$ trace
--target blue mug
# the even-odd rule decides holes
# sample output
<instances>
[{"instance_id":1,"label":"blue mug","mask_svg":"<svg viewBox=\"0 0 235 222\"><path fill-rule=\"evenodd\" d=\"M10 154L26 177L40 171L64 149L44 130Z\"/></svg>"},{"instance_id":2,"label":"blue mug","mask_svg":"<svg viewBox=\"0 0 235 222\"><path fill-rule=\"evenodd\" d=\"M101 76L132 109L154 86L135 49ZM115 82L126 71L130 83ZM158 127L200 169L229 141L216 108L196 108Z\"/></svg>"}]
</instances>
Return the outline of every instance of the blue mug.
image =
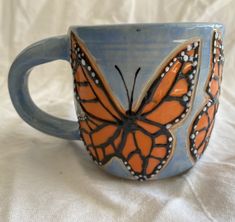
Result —
<instances>
[{"instance_id":1,"label":"blue mug","mask_svg":"<svg viewBox=\"0 0 235 222\"><path fill-rule=\"evenodd\" d=\"M216 113L218 109L220 89L224 59L222 40L224 32L223 25L215 23L170 23L168 24L140 24L82 27L70 27L67 35L49 38L33 44L20 53L12 64L9 74L9 91L14 107L24 121L40 131L51 135L70 140L82 140L93 161L101 168L110 173L120 177L142 181L144 180L165 178L179 174L191 168L204 152L208 144L214 124ZM74 98L78 121L63 120L45 113L34 104L29 94L28 87L28 76L34 66L60 59L65 60L71 63L74 86Z\"/></svg>"}]
</instances>

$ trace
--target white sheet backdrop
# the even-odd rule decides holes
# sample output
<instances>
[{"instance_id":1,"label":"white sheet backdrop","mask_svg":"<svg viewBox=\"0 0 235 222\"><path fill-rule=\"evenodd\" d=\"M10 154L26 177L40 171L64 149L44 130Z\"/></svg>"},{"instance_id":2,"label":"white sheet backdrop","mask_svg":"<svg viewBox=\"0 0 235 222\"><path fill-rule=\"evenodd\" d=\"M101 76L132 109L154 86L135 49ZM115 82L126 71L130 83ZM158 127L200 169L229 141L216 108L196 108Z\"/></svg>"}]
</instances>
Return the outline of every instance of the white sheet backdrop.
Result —
<instances>
[{"instance_id":1,"label":"white sheet backdrop","mask_svg":"<svg viewBox=\"0 0 235 222\"><path fill-rule=\"evenodd\" d=\"M25 0L9 0L0 2L0 99L0 222L9 222L85 221L214 221L235 221L235 89L234 61L235 49L235 33L234 16L235 1L229 0L218 1L198 0L172 0L168 1L140 0L81 0L73 1L39 0L35 1ZM32 128L22 121L16 113L10 101L7 89L7 75L10 65L15 57L23 48L32 43L43 38L66 33L69 25L85 25L142 22L179 22L182 21L192 21L221 22L226 25L225 51L226 57L221 104L212 138L208 149L204 156L194 169L181 176L155 182L146 182L142 183L118 179L108 175L97 168L92 162L88 161L84 151L80 151L79 147L83 147L82 143L63 140L46 135ZM30 88L34 99L40 107L51 113L64 118L75 119L72 100L72 81L69 64L62 62L54 62L35 69L30 78Z\"/></svg>"}]
</instances>

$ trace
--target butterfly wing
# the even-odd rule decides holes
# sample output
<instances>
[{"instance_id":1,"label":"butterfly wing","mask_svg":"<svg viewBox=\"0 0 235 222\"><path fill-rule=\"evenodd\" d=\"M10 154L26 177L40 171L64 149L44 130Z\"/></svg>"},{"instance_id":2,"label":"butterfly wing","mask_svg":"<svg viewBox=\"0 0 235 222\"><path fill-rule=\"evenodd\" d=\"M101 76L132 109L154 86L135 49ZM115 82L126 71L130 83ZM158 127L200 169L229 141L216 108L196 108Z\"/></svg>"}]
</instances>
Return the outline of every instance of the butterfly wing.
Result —
<instances>
[{"instance_id":1,"label":"butterfly wing","mask_svg":"<svg viewBox=\"0 0 235 222\"><path fill-rule=\"evenodd\" d=\"M79 118L80 130L81 136L87 148L94 160L102 164L106 163L115 153L116 145L121 138L121 129L118 123L123 117L124 113L124 109L112 94L110 89L94 59L81 40L72 33L71 34L71 64L74 76L74 86L75 98L84 113Z\"/></svg>"},{"instance_id":2,"label":"butterfly wing","mask_svg":"<svg viewBox=\"0 0 235 222\"><path fill-rule=\"evenodd\" d=\"M156 74L153 78L149 83L143 94L144 96L139 106L138 106L138 102L135 107L138 107L137 112L145 119L154 122L161 124L170 128L172 124L178 123L182 119L184 118L186 114L189 110L196 82L195 77L197 72L199 60L200 46L200 40L194 40L193 42L189 42L179 47L176 52L170 55L170 59L163 67L160 72L156 72Z\"/></svg>"},{"instance_id":3,"label":"butterfly wing","mask_svg":"<svg viewBox=\"0 0 235 222\"><path fill-rule=\"evenodd\" d=\"M218 107L218 99L220 92L220 86L222 78L222 72L224 59L222 39L219 33L215 31L213 35L212 46L212 55L211 68L209 80L206 89L208 96L207 100L199 114L195 118L192 125L190 133L190 152L193 159L195 160L199 159L205 150L209 142L210 137L214 124L214 120Z\"/></svg>"},{"instance_id":4,"label":"butterfly wing","mask_svg":"<svg viewBox=\"0 0 235 222\"><path fill-rule=\"evenodd\" d=\"M184 119L191 106L196 80L196 74L198 70L200 59L200 40L192 40L182 45L172 53L160 70L156 72L152 79L144 90L142 98L134 105L133 111L136 115L137 120L136 123L137 125L135 131L128 134L126 136L122 151L127 167L133 175L140 180L152 177L155 174L159 172L168 161L171 154L174 140L169 130L172 127Z\"/></svg>"}]
</instances>

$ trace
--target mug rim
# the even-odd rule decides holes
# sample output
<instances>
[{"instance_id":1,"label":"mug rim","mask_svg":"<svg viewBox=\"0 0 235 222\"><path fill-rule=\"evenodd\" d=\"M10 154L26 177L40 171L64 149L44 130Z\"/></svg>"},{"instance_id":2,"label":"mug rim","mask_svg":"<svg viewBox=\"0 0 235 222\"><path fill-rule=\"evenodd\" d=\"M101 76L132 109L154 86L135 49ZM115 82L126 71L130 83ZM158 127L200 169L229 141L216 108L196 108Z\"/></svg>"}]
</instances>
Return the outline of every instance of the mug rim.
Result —
<instances>
[{"instance_id":1,"label":"mug rim","mask_svg":"<svg viewBox=\"0 0 235 222\"><path fill-rule=\"evenodd\" d=\"M113 28L131 27L139 26L141 27L145 27L156 26L154 27L161 26L167 26L165 27L174 26L178 26L187 28L191 28L197 26L201 26L202 28L204 27L213 26L217 28L221 28L224 29L225 27L226 26L222 23L216 22L176 22L158 23L153 23L149 22L151 23L124 23L110 24L106 24L88 25L73 25L69 27L69 30L80 28L78 29L84 29L109 28Z\"/></svg>"}]
</instances>

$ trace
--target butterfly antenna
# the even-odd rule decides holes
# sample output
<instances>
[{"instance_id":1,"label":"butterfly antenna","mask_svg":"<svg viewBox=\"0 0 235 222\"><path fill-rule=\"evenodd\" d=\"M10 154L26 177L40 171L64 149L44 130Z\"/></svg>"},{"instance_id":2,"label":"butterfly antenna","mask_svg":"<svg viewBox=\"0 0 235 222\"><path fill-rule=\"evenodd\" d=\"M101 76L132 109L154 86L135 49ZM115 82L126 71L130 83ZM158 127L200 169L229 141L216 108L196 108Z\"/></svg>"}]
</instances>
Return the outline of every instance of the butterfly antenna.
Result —
<instances>
[{"instance_id":1,"label":"butterfly antenna","mask_svg":"<svg viewBox=\"0 0 235 222\"><path fill-rule=\"evenodd\" d=\"M129 106L130 108L130 104L131 100L130 102L130 97L129 93L125 80L121 71L117 65L115 65L115 67L117 70L123 82L127 95Z\"/></svg>"},{"instance_id":2,"label":"butterfly antenna","mask_svg":"<svg viewBox=\"0 0 235 222\"><path fill-rule=\"evenodd\" d=\"M130 111L132 109L133 99L135 86L136 84L137 77L141 68L139 67L136 72L135 75L132 89L131 94L130 102L129 109Z\"/></svg>"}]
</instances>

